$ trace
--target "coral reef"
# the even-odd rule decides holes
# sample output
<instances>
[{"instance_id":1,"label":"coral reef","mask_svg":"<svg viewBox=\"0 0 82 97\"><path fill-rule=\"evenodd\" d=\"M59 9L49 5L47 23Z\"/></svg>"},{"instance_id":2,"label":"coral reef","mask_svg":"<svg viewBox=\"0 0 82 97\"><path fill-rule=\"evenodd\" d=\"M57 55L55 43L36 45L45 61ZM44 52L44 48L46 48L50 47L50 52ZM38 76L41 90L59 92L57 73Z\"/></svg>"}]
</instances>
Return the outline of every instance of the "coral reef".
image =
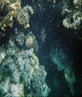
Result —
<instances>
[{"instance_id":1,"label":"coral reef","mask_svg":"<svg viewBox=\"0 0 82 97\"><path fill-rule=\"evenodd\" d=\"M72 63L70 59L67 54L66 52L65 54L65 52L62 48L60 44L57 44L56 46L56 43L53 49L52 48L50 54L51 58L54 63L55 65L56 63L57 70L64 73L64 75L66 82L67 82L70 89L70 92L73 96L74 94L74 87L75 79L73 70L72 65Z\"/></svg>"},{"instance_id":2,"label":"coral reef","mask_svg":"<svg viewBox=\"0 0 82 97\"><path fill-rule=\"evenodd\" d=\"M15 35L12 36L8 42L5 47L0 47L0 96L3 97L3 96L6 97L47 97L50 91L50 90L47 85L45 81L46 76L47 74L45 70L44 66L42 66L40 65L38 57L35 55L34 48L36 48L36 46L34 46L34 41L36 41L35 37L32 33L32 31L30 35L30 31L27 35L22 32L18 31L17 32L17 28L16 31ZM29 42L31 41L26 42L29 37L33 38L32 39L32 43ZM30 49L28 46L30 46L31 45Z\"/></svg>"},{"instance_id":3,"label":"coral reef","mask_svg":"<svg viewBox=\"0 0 82 97\"><path fill-rule=\"evenodd\" d=\"M21 0L13 0L15 1L11 0L0 0L0 29L5 32L8 27L12 27L13 25L14 18L16 18L16 19L19 23L19 24L24 26L25 29L29 27L30 26L29 23L29 14L33 14L33 10L31 6L27 5L26 6L22 8L21 5Z\"/></svg>"},{"instance_id":4,"label":"coral reef","mask_svg":"<svg viewBox=\"0 0 82 97\"><path fill-rule=\"evenodd\" d=\"M72 59L72 57L77 60L80 58L75 58L75 55L76 54L73 54L74 56L70 56L69 52L75 53L70 50L70 49L65 52L66 48L68 45L68 48L71 48L75 50L77 48L74 44L78 43L76 38L79 37L80 33L70 33L73 32L80 32L82 25L82 0L0 0L0 97L54 97L59 97L63 96L64 97L68 97L75 96L82 93L80 87L79 89L79 85L81 88L81 81L77 81L82 77L78 77L79 74L76 74L75 67L73 68L73 64L75 66L75 64L80 64L80 62L78 62ZM29 17L32 15L33 13L33 17ZM72 48L72 43L74 47ZM64 46L62 45L66 46L66 47L62 47ZM60 42L61 39L61 44Z\"/></svg>"},{"instance_id":5,"label":"coral reef","mask_svg":"<svg viewBox=\"0 0 82 97\"><path fill-rule=\"evenodd\" d=\"M33 32L29 32L27 36L26 34L26 38L25 45L29 48L34 48L35 51L38 51L38 45L34 35L31 33Z\"/></svg>"},{"instance_id":6,"label":"coral reef","mask_svg":"<svg viewBox=\"0 0 82 97\"><path fill-rule=\"evenodd\" d=\"M62 0L67 3L66 4L64 3L63 7L62 5L63 9L63 13L66 14L67 14L64 20L63 21L63 25L67 28L75 29L76 30L81 27L82 17L82 0L73 0L73 2L69 0Z\"/></svg>"}]
</instances>

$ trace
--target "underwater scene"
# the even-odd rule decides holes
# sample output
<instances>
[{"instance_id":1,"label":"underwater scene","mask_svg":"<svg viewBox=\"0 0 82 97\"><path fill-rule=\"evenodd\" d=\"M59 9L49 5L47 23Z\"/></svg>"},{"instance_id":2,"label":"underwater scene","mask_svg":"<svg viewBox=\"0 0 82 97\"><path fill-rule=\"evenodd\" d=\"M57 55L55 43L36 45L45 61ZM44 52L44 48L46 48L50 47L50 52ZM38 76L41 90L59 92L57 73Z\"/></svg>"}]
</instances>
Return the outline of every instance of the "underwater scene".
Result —
<instances>
[{"instance_id":1,"label":"underwater scene","mask_svg":"<svg viewBox=\"0 0 82 97\"><path fill-rule=\"evenodd\" d=\"M82 69L81 67L82 63L82 0L0 0L0 97L82 97Z\"/></svg>"}]
</instances>

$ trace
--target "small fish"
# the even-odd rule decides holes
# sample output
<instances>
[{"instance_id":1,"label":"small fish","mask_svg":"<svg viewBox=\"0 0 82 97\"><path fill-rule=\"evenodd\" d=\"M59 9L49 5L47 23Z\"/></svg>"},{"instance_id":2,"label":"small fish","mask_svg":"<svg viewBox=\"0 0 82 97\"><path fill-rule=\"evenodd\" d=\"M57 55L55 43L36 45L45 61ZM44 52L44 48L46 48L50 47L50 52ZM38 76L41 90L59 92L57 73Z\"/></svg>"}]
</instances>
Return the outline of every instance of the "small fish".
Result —
<instances>
[{"instance_id":1,"label":"small fish","mask_svg":"<svg viewBox=\"0 0 82 97\"><path fill-rule=\"evenodd\" d=\"M40 37L43 42L45 42L47 34L45 32L45 27L41 32L41 33Z\"/></svg>"}]
</instances>

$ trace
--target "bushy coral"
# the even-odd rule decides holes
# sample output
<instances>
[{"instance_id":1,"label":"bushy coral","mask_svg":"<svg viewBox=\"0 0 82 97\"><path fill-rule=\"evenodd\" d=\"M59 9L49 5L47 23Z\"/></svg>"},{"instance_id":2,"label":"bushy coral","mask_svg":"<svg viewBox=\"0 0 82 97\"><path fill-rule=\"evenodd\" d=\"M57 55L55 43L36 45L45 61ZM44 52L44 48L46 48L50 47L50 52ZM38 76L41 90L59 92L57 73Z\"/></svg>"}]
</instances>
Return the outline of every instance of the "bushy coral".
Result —
<instances>
[{"instance_id":1,"label":"bushy coral","mask_svg":"<svg viewBox=\"0 0 82 97\"><path fill-rule=\"evenodd\" d=\"M1 56L0 61L0 96L9 97L47 97L50 91L50 90L47 85L45 81L46 76L47 74L45 70L44 66L42 66L40 65L38 57L36 56L34 52L34 48L35 46L28 48L26 45L26 38L28 35L29 38L29 34L25 34L22 32L18 32L16 29L16 35L13 35L8 42L4 48L0 47ZM31 31L30 37L31 35L32 33L32 36L34 36ZM34 39L33 42L34 44ZM29 46L29 43L28 44Z\"/></svg>"},{"instance_id":2,"label":"bushy coral","mask_svg":"<svg viewBox=\"0 0 82 97\"><path fill-rule=\"evenodd\" d=\"M63 25L67 28L75 29L76 31L80 26L81 28L82 16L82 0L74 0L72 1L68 0L64 1L66 0L63 1L67 3L65 4L66 8L64 10L63 8L64 14L67 14L64 20L63 21ZM63 5L62 7L64 7ZM68 2L69 2L69 3L68 4ZM67 5L66 6L66 4L67 4Z\"/></svg>"},{"instance_id":3,"label":"bushy coral","mask_svg":"<svg viewBox=\"0 0 82 97\"><path fill-rule=\"evenodd\" d=\"M29 22L29 14L33 14L33 10L31 6L27 5L26 6L22 8L21 5L21 0L13 0L15 1L11 0L0 0L0 29L5 32L8 27L13 27L13 24L14 18L18 21L20 25L23 25L26 30L30 25Z\"/></svg>"},{"instance_id":4,"label":"bushy coral","mask_svg":"<svg viewBox=\"0 0 82 97\"><path fill-rule=\"evenodd\" d=\"M61 17L63 17L62 24L62 25L68 29L70 29L68 28L76 30L81 27L82 21L82 0L48 0L51 2L53 1L52 6L55 11L55 8L58 8L59 9L61 13Z\"/></svg>"}]
</instances>

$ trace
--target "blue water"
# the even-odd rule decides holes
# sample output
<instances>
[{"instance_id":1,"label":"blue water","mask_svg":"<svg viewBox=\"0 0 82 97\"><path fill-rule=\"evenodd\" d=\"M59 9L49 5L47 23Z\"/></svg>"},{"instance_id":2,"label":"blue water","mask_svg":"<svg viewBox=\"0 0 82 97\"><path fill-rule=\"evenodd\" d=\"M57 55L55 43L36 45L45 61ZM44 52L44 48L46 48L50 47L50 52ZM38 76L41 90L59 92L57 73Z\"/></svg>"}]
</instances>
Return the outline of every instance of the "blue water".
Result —
<instances>
[{"instance_id":1,"label":"blue water","mask_svg":"<svg viewBox=\"0 0 82 97\"><path fill-rule=\"evenodd\" d=\"M44 2L43 6L44 6L46 10L40 13L40 10L38 6L37 1L35 4L37 5L35 14L32 17L30 22L31 26L30 30L32 30L34 34L35 34L39 43L39 53L40 63L45 65L46 70L48 74L47 75L46 81L51 89L51 91L49 95L49 97L69 97L74 96L79 97L81 94L82 85L81 82L82 81L81 70L80 68L82 63L81 59L82 57L82 50L81 52L82 46L82 41L78 40L78 37L80 32L79 30L77 35L74 30L69 29L69 30L63 27L62 24L62 19L65 17L62 17L59 9L58 8L58 7L54 10L50 4L45 1ZM64 51L65 49L68 55L66 56L70 57L70 55L73 63L72 66L74 70L75 78L75 82L74 86L75 90L75 95L71 95L70 91L69 93L69 88L66 82L62 72L58 72L56 68L49 55L51 47L52 48L54 44L55 46L56 41L61 43L61 46ZM45 43L43 43L39 36L41 35L41 31L43 27L43 30L45 27L45 33L47 34L46 38ZM78 87L80 88L77 88Z\"/></svg>"}]
</instances>

